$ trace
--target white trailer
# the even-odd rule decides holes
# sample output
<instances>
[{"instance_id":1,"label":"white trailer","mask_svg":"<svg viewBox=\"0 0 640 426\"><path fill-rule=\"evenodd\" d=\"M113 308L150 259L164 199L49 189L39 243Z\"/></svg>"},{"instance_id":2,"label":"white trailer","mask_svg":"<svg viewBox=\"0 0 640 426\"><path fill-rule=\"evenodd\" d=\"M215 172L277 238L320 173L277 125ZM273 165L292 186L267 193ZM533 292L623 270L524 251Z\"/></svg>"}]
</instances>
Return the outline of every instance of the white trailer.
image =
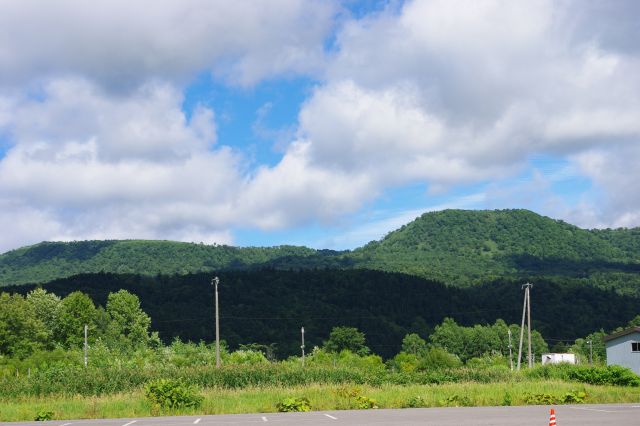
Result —
<instances>
[{"instance_id":1,"label":"white trailer","mask_svg":"<svg viewBox=\"0 0 640 426\"><path fill-rule=\"evenodd\" d=\"M556 364L563 363L576 364L576 359L575 354L569 353L546 353L542 355L542 365L549 364Z\"/></svg>"}]
</instances>

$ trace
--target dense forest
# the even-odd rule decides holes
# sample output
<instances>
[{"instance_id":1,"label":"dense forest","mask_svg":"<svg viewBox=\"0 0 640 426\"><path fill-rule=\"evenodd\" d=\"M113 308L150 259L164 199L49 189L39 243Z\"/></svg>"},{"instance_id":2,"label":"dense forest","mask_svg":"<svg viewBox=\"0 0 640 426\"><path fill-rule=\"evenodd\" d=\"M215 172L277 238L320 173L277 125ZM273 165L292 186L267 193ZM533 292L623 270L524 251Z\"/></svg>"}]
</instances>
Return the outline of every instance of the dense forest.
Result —
<instances>
[{"instance_id":1,"label":"dense forest","mask_svg":"<svg viewBox=\"0 0 640 426\"><path fill-rule=\"evenodd\" d=\"M83 273L132 273L152 276L220 271L258 270L267 267L281 270L326 268L339 269L371 269L390 272L400 272L461 287L483 284L501 279L517 280L533 276L537 279L593 285L605 289L613 288L624 294L640 295L640 229L586 230L524 210L475 211L447 210L439 212L427 213L383 238L351 251L316 250L304 247L285 246L266 248L247 248L162 241L87 241L64 243L46 242L8 252L0 256L0 285L42 283Z\"/></svg>"},{"instance_id":2,"label":"dense forest","mask_svg":"<svg viewBox=\"0 0 640 426\"><path fill-rule=\"evenodd\" d=\"M278 356L282 357L299 353L300 326L305 326L308 347L321 344L334 326L353 326L364 332L371 350L385 357L398 353L403 337L409 333L415 333L425 338L448 316L461 325L490 324L501 318L510 324L519 324L522 307L521 281L500 280L468 288L456 288L411 275L367 270L343 270L329 269L286 271L270 269L220 272L220 299L221 333L232 349L249 342L274 347ZM142 308L152 319L151 328L158 331L161 339L168 343L175 337L193 341L212 341L214 337L213 291L210 273L148 276L129 274L84 274L47 283L42 288L63 297L76 291L86 293L99 305L106 306L109 294L124 289L139 296ZM532 315L534 328L542 333L550 346L573 343L576 339L601 329L608 332L638 315L639 298L568 281L536 280L532 293ZM4 290L24 294L33 289L34 285L4 288Z\"/></svg>"}]
</instances>

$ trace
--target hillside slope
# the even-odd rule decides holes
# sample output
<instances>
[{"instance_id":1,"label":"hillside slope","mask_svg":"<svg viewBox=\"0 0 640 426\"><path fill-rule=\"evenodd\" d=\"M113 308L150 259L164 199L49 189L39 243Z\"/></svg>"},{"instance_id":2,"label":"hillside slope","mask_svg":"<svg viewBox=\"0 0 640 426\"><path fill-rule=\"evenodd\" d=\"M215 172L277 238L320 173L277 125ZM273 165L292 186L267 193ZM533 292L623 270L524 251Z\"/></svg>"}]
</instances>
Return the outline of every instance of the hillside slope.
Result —
<instances>
[{"instance_id":1,"label":"hillside slope","mask_svg":"<svg viewBox=\"0 0 640 426\"><path fill-rule=\"evenodd\" d=\"M353 251L350 256L361 267L401 272L463 284L478 282L497 277L515 277L532 275L586 277L597 273L620 274L637 273L640 269L640 257L637 249L640 245L640 230L586 230L524 210L471 211L459 210L447 210L439 212L427 213L376 242L372 242L361 248Z\"/></svg>"},{"instance_id":2,"label":"hillside slope","mask_svg":"<svg viewBox=\"0 0 640 426\"><path fill-rule=\"evenodd\" d=\"M460 286L477 284L499 278L558 277L584 281L605 288L614 287L622 292L637 293L640 288L640 229L586 230L524 210L469 211L463 210L447 210L427 213L383 238L351 251L339 252L290 246L266 248L246 248L161 241L87 241L64 243L46 242L16 250L0 255L0 285L44 282L81 273L109 272L151 275L162 274L181 274L227 270L241 270L269 267L279 269L310 269L314 268L369 269L405 273Z\"/></svg>"}]
</instances>

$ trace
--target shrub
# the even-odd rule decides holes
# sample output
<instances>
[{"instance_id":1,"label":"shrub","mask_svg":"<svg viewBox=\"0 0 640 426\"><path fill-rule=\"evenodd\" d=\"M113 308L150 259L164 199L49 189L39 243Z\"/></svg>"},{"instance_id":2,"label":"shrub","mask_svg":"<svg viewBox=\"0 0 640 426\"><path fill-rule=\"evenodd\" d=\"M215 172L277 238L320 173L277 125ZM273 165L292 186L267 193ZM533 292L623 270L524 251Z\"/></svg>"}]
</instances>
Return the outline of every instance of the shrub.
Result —
<instances>
[{"instance_id":1,"label":"shrub","mask_svg":"<svg viewBox=\"0 0 640 426\"><path fill-rule=\"evenodd\" d=\"M363 395L358 395L355 400L355 408L360 409L377 409L378 407L375 400Z\"/></svg>"},{"instance_id":2,"label":"shrub","mask_svg":"<svg viewBox=\"0 0 640 426\"><path fill-rule=\"evenodd\" d=\"M424 407L426 406L426 402L425 402L423 397L419 396L411 396L404 405L405 407L412 408L417 408Z\"/></svg>"},{"instance_id":3,"label":"shrub","mask_svg":"<svg viewBox=\"0 0 640 426\"><path fill-rule=\"evenodd\" d=\"M439 401L441 406L464 407L472 406L473 405L471 400L467 395L461 396L457 394L453 395L448 397L444 399Z\"/></svg>"},{"instance_id":4,"label":"shrub","mask_svg":"<svg viewBox=\"0 0 640 426\"><path fill-rule=\"evenodd\" d=\"M614 365L603 367L578 366L567 364L561 364L557 365L548 365L535 368L526 372L527 376L536 378L570 380L597 385L631 386L636 387L640 386L640 377L628 369L620 366Z\"/></svg>"},{"instance_id":5,"label":"shrub","mask_svg":"<svg viewBox=\"0 0 640 426\"><path fill-rule=\"evenodd\" d=\"M421 358L417 368L418 371L422 371L436 369L456 368L462 365L462 363L458 357L448 352L444 349L437 347L433 347L425 352L424 356Z\"/></svg>"},{"instance_id":6,"label":"shrub","mask_svg":"<svg viewBox=\"0 0 640 426\"><path fill-rule=\"evenodd\" d=\"M503 400L501 405L504 406L511 406L512 404L512 398L509 392L505 392Z\"/></svg>"},{"instance_id":7,"label":"shrub","mask_svg":"<svg viewBox=\"0 0 640 426\"><path fill-rule=\"evenodd\" d=\"M288 397L283 400L276 405L276 409L280 412L306 412L311 411L310 401L304 397L300 398L292 397Z\"/></svg>"},{"instance_id":8,"label":"shrub","mask_svg":"<svg viewBox=\"0 0 640 426\"><path fill-rule=\"evenodd\" d=\"M524 402L528 405L551 405L556 404L556 398L550 394L542 393L540 394L525 394L524 398Z\"/></svg>"},{"instance_id":9,"label":"shrub","mask_svg":"<svg viewBox=\"0 0 640 426\"><path fill-rule=\"evenodd\" d=\"M52 420L54 416L54 412L46 410L40 410L34 419L36 421L48 421Z\"/></svg>"},{"instance_id":10,"label":"shrub","mask_svg":"<svg viewBox=\"0 0 640 426\"><path fill-rule=\"evenodd\" d=\"M560 399L560 402L564 404L579 404L584 402L588 395L587 395L586 391L582 390L574 390L564 394Z\"/></svg>"},{"instance_id":11,"label":"shrub","mask_svg":"<svg viewBox=\"0 0 640 426\"><path fill-rule=\"evenodd\" d=\"M165 409L188 408L196 408L201 405L203 398L194 387L184 384L181 380L159 379L148 383L145 387L145 396L153 405Z\"/></svg>"}]
</instances>

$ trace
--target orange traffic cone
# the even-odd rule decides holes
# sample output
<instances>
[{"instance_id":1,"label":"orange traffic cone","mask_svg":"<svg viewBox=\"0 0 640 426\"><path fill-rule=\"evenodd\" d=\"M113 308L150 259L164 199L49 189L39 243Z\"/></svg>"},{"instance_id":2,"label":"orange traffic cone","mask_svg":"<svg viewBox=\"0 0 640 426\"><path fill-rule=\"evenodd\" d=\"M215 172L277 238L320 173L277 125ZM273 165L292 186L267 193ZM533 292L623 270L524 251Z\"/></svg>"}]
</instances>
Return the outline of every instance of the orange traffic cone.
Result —
<instances>
[{"instance_id":1,"label":"orange traffic cone","mask_svg":"<svg viewBox=\"0 0 640 426\"><path fill-rule=\"evenodd\" d=\"M552 407L552 409L550 409L550 413L549 426L556 426L556 420L555 411Z\"/></svg>"}]
</instances>

